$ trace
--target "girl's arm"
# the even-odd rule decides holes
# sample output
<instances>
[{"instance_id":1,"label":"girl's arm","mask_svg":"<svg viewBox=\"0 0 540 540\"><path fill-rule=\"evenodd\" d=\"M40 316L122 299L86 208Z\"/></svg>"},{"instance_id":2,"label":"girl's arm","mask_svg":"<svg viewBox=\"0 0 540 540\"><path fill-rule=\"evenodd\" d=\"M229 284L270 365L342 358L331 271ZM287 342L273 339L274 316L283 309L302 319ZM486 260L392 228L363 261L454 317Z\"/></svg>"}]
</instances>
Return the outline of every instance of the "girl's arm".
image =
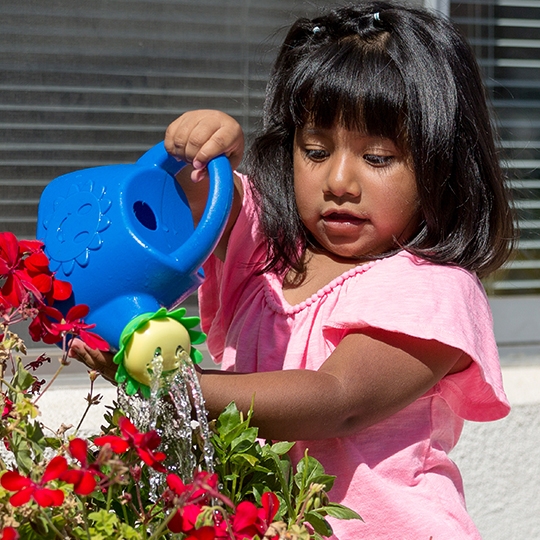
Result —
<instances>
[{"instance_id":1,"label":"girl's arm","mask_svg":"<svg viewBox=\"0 0 540 540\"><path fill-rule=\"evenodd\" d=\"M219 111L207 110L198 110L185 113L169 125L166 132L164 142L166 150L172 155L190 164L178 173L176 177L187 197L195 224L197 225L202 215L206 205L208 190L208 177L206 166L211 159L224 153L228 158L234 171L239 165L243 156L244 144L244 138L242 130L238 122L228 115ZM232 210L229 220L214 254L223 260L225 256L229 235L238 215L241 206L242 196L240 179L234 175L235 186Z\"/></svg>"},{"instance_id":2,"label":"girl's arm","mask_svg":"<svg viewBox=\"0 0 540 540\"><path fill-rule=\"evenodd\" d=\"M346 336L318 371L302 370L289 370L248 374L239 374L215 371L203 371L201 377L202 392L211 418L216 417L233 399L241 411L247 412L254 397L253 424L259 426L261 437L277 440L305 440L349 436L390 416L410 404L429 390L447 373L461 371L469 365L472 360L461 351L435 341L424 340L370 328L366 333L354 333Z\"/></svg>"},{"instance_id":3,"label":"girl's arm","mask_svg":"<svg viewBox=\"0 0 540 540\"><path fill-rule=\"evenodd\" d=\"M235 401L239 409L247 414L254 397L253 424L259 427L261 437L277 440L309 440L348 436L389 417L413 402L427 392L446 374L465 370L472 360L461 351L433 340L426 340L370 328L362 333L353 333L346 336L318 371L306 370L290 370L245 374L206 370L199 373L202 391L210 418L216 418L231 401ZM105 371L112 366L110 359L100 351L92 350L78 340L72 354L91 368Z\"/></svg>"}]
</instances>

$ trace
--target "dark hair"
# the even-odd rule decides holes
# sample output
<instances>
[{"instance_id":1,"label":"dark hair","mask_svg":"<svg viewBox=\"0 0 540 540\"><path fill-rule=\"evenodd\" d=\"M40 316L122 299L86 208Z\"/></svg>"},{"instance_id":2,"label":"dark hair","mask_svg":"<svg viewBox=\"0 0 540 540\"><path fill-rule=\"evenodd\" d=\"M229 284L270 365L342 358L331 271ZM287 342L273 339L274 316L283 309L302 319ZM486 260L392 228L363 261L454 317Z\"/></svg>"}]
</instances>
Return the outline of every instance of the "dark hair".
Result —
<instances>
[{"instance_id":1,"label":"dark hair","mask_svg":"<svg viewBox=\"0 0 540 540\"><path fill-rule=\"evenodd\" d=\"M385 1L370 1L357 5L338 8L312 20L301 18L290 29L280 50L268 85L261 132L254 141L246 159L246 167L262 212L262 226L269 243L268 263L264 271L282 272L289 268L303 272L302 255L309 239L297 212L294 193L292 151L295 131L309 122L326 129L336 124L392 139L409 153L416 177L423 219L417 234L401 247L425 259L442 264L455 264L484 276L501 266L511 253L515 233L508 194L500 166L480 72L472 51L460 33L449 21L426 10Z\"/></svg>"}]
</instances>

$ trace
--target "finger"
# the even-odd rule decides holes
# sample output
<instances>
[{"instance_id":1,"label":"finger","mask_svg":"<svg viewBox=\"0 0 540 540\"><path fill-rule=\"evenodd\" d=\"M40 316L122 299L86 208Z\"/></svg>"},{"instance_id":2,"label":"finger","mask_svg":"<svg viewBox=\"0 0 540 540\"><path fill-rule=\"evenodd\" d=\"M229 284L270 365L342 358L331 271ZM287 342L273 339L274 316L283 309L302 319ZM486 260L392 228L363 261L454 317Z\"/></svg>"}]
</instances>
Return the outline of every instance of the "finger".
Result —
<instances>
[{"instance_id":1,"label":"finger","mask_svg":"<svg viewBox=\"0 0 540 540\"><path fill-rule=\"evenodd\" d=\"M191 174L191 180L195 183L196 183L208 180L208 173L206 168L202 168L204 169L193 169L192 173Z\"/></svg>"},{"instance_id":2,"label":"finger","mask_svg":"<svg viewBox=\"0 0 540 540\"><path fill-rule=\"evenodd\" d=\"M207 165L210 160L218 155L225 154L229 159L233 168L237 168L240 163L243 153L243 149L244 143L241 131L231 130L230 127L221 128L214 132L211 136L207 138L205 143L201 145L198 151L194 156L193 165L197 170Z\"/></svg>"},{"instance_id":3,"label":"finger","mask_svg":"<svg viewBox=\"0 0 540 540\"><path fill-rule=\"evenodd\" d=\"M164 142L165 149L170 154L184 161L188 161L186 157L185 148L190 133L193 127L190 123L186 122L186 119L182 116L169 125L166 131Z\"/></svg>"},{"instance_id":4,"label":"finger","mask_svg":"<svg viewBox=\"0 0 540 540\"><path fill-rule=\"evenodd\" d=\"M193 164L194 168L201 169L205 167L212 158L227 152L233 141L228 139L227 135L213 119L205 119L191 129L185 145L184 152L187 160Z\"/></svg>"},{"instance_id":5,"label":"finger","mask_svg":"<svg viewBox=\"0 0 540 540\"><path fill-rule=\"evenodd\" d=\"M222 116L219 111L203 110L198 111L190 111L185 113L170 124L166 131L164 141L166 150L171 154L190 163L192 163L198 151L213 134L220 128Z\"/></svg>"}]
</instances>

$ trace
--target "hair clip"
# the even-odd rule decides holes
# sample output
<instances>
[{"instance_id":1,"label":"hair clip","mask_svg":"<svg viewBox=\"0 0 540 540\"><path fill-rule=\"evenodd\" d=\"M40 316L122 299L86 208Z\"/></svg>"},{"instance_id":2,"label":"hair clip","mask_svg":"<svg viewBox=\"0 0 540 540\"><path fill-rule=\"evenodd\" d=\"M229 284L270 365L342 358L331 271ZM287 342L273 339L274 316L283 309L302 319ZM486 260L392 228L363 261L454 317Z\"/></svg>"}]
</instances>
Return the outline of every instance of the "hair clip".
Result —
<instances>
[{"instance_id":1,"label":"hair clip","mask_svg":"<svg viewBox=\"0 0 540 540\"><path fill-rule=\"evenodd\" d=\"M321 32L321 28L319 26L315 26L314 28L313 26L312 32L313 34L317 34Z\"/></svg>"},{"instance_id":2,"label":"hair clip","mask_svg":"<svg viewBox=\"0 0 540 540\"><path fill-rule=\"evenodd\" d=\"M378 12L377 12L373 14L373 18L374 22L380 23L381 21L380 17L380 13Z\"/></svg>"}]
</instances>

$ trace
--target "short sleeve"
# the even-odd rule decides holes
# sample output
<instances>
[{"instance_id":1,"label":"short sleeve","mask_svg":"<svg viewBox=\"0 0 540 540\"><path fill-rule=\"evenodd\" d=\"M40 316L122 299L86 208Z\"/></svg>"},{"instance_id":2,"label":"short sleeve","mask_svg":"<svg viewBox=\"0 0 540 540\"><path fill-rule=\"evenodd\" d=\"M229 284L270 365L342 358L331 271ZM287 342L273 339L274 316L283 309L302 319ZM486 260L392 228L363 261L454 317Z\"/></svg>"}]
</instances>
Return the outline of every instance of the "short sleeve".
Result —
<instances>
[{"instance_id":1,"label":"short sleeve","mask_svg":"<svg viewBox=\"0 0 540 540\"><path fill-rule=\"evenodd\" d=\"M499 419L507 415L510 409L503 387L498 352L494 337L492 316L486 294L478 278L466 270L457 267L436 265L403 252L395 256L375 262L369 270L345 283L341 295L346 301L336 306L324 329L327 338L332 341L334 333L343 335L343 331L372 327L429 340L435 340L461 350L473 360L471 366L462 372L444 377L435 389L458 416L467 420L484 421Z\"/></svg>"}]
</instances>

